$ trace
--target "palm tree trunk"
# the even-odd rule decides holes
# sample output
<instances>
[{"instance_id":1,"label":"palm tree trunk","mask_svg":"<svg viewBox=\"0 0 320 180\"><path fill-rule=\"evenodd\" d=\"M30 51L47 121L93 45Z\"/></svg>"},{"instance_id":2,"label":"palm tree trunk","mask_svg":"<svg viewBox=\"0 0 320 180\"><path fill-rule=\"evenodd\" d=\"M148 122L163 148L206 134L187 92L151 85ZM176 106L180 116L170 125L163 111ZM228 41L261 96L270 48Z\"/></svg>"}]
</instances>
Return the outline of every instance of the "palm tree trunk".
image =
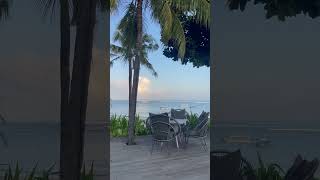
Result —
<instances>
[{"instance_id":1,"label":"palm tree trunk","mask_svg":"<svg viewBox=\"0 0 320 180\"><path fill-rule=\"evenodd\" d=\"M135 144L134 139L135 136L134 131L135 124L136 106L137 102L138 86L139 82L140 62L141 58L142 42L142 6L143 0L137 0L137 39L135 57L133 66L134 70L133 79L132 90L132 94L131 99L129 99L130 108L129 111L129 117L128 138L128 145L132 145Z\"/></svg>"},{"instance_id":2,"label":"palm tree trunk","mask_svg":"<svg viewBox=\"0 0 320 180\"><path fill-rule=\"evenodd\" d=\"M60 179L64 180L64 173L67 169L70 155L67 150L68 148L68 132L70 128L72 128L71 124L66 121L68 121L67 117L68 107L69 96L70 80L70 23L69 6L68 1L64 0L60 0L60 44L60 87L61 93L60 98L61 96L60 105L60 124L61 128L60 141Z\"/></svg>"},{"instance_id":3,"label":"palm tree trunk","mask_svg":"<svg viewBox=\"0 0 320 180\"><path fill-rule=\"evenodd\" d=\"M130 102L132 90L132 58L129 58L129 77L128 86L129 84L128 89L128 98ZM131 107L129 102L129 112L127 113L131 113L130 112Z\"/></svg>"},{"instance_id":4,"label":"palm tree trunk","mask_svg":"<svg viewBox=\"0 0 320 180\"><path fill-rule=\"evenodd\" d=\"M72 127L69 131L69 137L70 136L68 144L68 152L72 153L71 157L68 158L70 161L68 169L65 173L65 179L70 180L80 180L80 175L81 167L83 163L83 155L84 141L85 125L87 102L88 90L90 74L90 70L92 61L92 55L93 39L94 29L96 17L96 0L79 0L78 2L79 14L75 15L80 19L75 19L76 29L75 51L74 55L73 68L70 92L69 101L69 106L68 121Z\"/></svg>"}]
</instances>

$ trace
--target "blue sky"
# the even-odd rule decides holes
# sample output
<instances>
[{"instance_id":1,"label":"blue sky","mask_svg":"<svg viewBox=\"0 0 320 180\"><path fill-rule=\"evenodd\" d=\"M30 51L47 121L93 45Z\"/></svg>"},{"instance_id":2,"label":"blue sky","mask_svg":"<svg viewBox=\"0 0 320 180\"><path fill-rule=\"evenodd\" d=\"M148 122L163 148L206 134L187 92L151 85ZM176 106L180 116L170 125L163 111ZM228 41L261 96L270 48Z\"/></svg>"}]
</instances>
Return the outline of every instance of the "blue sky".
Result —
<instances>
[{"instance_id":1,"label":"blue sky","mask_svg":"<svg viewBox=\"0 0 320 180\"><path fill-rule=\"evenodd\" d=\"M160 27L154 20L150 19L150 15L147 11L144 16L144 28L148 34L151 34L156 40L160 47L157 51L149 54L149 58L150 62L154 67L158 74L157 78L153 77L149 71L142 67L140 74L140 85L138 99L163 100L209 100L210 94L210 68L206 67L194 68L192 64L182 65L181 62L175 62L165 57L162 53L163 49L160 40ZM111 99L128 99L128 66L118 61L111 69ZM125 11L125 7L120 7L119 11L118 11L111 16L110 30L111 44L112 42L112 38L117 26Z\"/></svg>"}]
</instances>

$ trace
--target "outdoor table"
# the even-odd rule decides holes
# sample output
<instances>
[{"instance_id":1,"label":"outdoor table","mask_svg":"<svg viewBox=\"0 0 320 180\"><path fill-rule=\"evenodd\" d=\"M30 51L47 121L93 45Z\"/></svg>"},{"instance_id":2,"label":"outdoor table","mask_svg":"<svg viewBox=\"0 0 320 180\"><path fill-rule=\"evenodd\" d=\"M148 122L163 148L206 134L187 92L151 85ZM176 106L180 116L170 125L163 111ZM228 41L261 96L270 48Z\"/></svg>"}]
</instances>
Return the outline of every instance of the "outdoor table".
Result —
<instances>
[{"instance_id":1,"label":"outdoor table","mask_svg":"<svg viewBox=\"0 0 320 180\"><path fill-rule=\"evenodd\" d=\"M186 128L184 128L187 122L187 119L170 119L170 124L174 125L178 125L179 131L180 131L179 134L180 136L180 133L185 133L182 131ZM179 150L179 143L178 138L176 135L176 141L177 147Z\"/></svg>"}]
</instances>

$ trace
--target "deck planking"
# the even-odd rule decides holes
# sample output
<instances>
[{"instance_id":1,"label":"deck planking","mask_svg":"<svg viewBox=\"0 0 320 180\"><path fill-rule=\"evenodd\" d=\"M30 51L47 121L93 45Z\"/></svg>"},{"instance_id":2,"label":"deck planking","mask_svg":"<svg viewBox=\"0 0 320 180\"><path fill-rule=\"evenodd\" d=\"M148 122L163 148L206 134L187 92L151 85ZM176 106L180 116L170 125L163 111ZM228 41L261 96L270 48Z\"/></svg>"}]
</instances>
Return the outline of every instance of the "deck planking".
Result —
<instances>
[{"instance_id":1,"label":"deck planking","mask_svg":"<svg viewBox=\"0 0 320 180\"><path fill-rule=\"evenodd\" d=\"M151 136L136 137L137 145L129 146L125 144L126 139L122 138L112 138L110 146L111 151L110 156L111 160L110 165L111 180L140 180L144 179L161 180L202 180L209 179L210 175L210 166L209 151L205 151L202 147L199 139L190 139L189 144L184 148L177 149L174 142L171 143L169 147L169 155L165 145L161 152L160 145L155 146L152 154L150 153L151 147ZM207 139L208 149L210 149L209 146L209 139Z\"/></svg>"}]
</instances>

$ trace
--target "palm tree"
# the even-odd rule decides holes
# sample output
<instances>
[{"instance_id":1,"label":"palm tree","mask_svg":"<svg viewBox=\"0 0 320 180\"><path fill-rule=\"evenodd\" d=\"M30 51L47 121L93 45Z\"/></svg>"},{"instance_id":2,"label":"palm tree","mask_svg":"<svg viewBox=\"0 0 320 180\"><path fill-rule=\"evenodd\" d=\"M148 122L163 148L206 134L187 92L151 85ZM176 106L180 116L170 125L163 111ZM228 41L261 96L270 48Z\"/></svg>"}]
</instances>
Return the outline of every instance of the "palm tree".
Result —
<instances>
[{"instance_id":1,"label":"palm tree","mask_svg":"<svg viewBox=\"0 0 320 180\"><path fill-rule=\"evenodd\" d=\"M9 13L9 1L7 0L0 0L0 20L5 19L8 17Z\"/></svg>"},{"instance_id":2,"label":"palm tree","mask_svg":"<svg viewBox=\"0 0 320 180\"><path fill-rule=\"evenodd\" d=\"M111 44L111 57L113 57L113 58L110 63L111 67L113 65L115 61L117 61L121 60L125 63L128 63L129 67L129 96L131 91L132 85L132 72L133 70L132 63L134 59L134 49L130 49L125 45L127 44L123 44L123 41L119 40L118 40L121 44L121 46L115 45L116 44ZM153 39L151 35L145 34L143 38L143 48L142 52L143 56L142 58L141 65L145 67L151 72L153 76L157 77L158 75L153 66L150 62L148 58L148 52L155 51L159 48L158 44L156 44L154 39ZM123 33L121 36L124 37ZM131 47L134 48L134 47L135 46Z\"/></svg>"},{"instance_id":3,"label":"palm tree","mask_svg":"<svg viewBox=\"0 0 320 180\"><path fill-rule=\"evenodd\" d=\"M126 42L125 38L126 36L119 31L117 31L114 40L120 42L121 46L118 46L114 44L111 45L111 56L114 57L111 61L110 65L112 66L115 61L117 61L121 60L125 63L128 63L129 71L129 78L128 82L129 86L128 85L129 91L129 98L130 100L132 85L132 78L133 70L132 63L134 59L135 46L131 46L125 43ZM149 70L150 70L153 76L157 77L157 73L150 62L149 61L148 56L148 52L157 50L159 47L155 42L155 40L149 35L145 34L143 38L143 47L142 52L143 56L142 58L141 65L145 67Z\"/></svg>"},{"instance_id":4,"label":"palm tree","mask_svg":"<svg viewBox=\"0 0 320 180\"><path fill-rule=\"evenodd\" d=\"M93 37L96 20L96 10L98 6L103 11L107 10L107 2L104 0L59 0L59 2L56 0L38 0L45 8L45 12L47 12L55 6L55 4L60 4L60 36L61 40L60 49L60 69L61 99L61 107L60 111L61 125L60 161L60 180L76 180L80 179L80 172L83 161L83 154L84 138L86 114L89 79L90 75L90 67L92 60L92 55ZM70 63L70 27L71 25L75 26L76 34L72 75L70 79L71 72Z\"/></svg>"},{"instance_id":5,"label":"palm tree","mask_svg":"<svg viewBox=\"0 0 320 180\"><path fill-rule=\"evenodd\" d=\"M204 25L208 27L210 18L210 2L207 0L168 0L164 1L154 0L133 0L132 2L136 7L135 21L136 23L136 41L134 57L133 64L133 81L132 85L131 94L129 97L129 117L128 140L128 145L135 144L134 139L134 126L136 111L136 107L138 86L140 69L140 65L142 60L143 36L143 6L151 10L153 19L159 23L161 28L161 36L164 43L167 43L170 39L174 39L177 43L176 43L179 53L179 57L183 57L185 52L186 44L185 36L183 27L177 16L176 12L182 12L192 14L195 20ZM110 0L110 5L111 11L115 11L122 2L119 0Z\"/></svg>"},{"instance_id":6,"label":"palm tree","mask_svg":"<svg viewBox=\"0 0 320 180\"><path fill-rule=\"evenodd\" d=\"M114 41L119 42L122 46L118 46L113 44L111 46L111 56L114 57L111 61L111 66L114 61L122 60L124 62L129 64L129 78L128 82L129 96L129 101L132 97L132 79L133 69L132 65L135 57L134 58L136 39L136 34L137 32L135 26L135 11L136 13L135 7L133 3L131 3L128 8L126 14L119 24L118 29L114 36ZM152 65L148 59L148 52L157 50L159 47L154 40L151 35L144 34L143 39L143 46L141 54L142 54L141 65L145 66L157 78L157 74ZM131 104L129 104L129 109L131 109Z\"/></svg>"}]
</instances>

